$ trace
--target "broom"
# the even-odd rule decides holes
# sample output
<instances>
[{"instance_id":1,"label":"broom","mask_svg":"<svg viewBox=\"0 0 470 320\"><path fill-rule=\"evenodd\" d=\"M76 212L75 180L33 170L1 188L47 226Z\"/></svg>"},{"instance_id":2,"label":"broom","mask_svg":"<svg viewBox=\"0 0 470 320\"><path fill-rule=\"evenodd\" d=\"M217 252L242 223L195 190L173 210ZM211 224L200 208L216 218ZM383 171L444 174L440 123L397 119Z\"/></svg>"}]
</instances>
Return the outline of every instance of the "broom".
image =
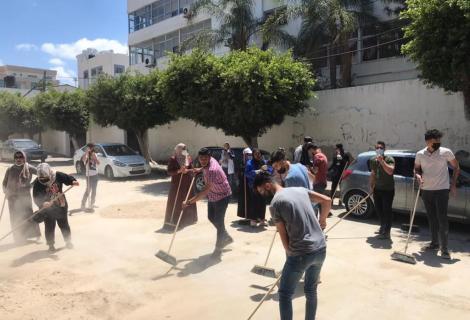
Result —
<instances>
[{"instance_id":1,"label":"broom","mask_svg":"<svg viewBox=\"0 0 470 320\"><path fill-rule=\"evenodd\" d=\"M407 251L413 224L417 206L418 201L421 189L421 185L418 190L412 214L411 213L410 227L408 233L406 242L405 247L403 252L396 251L392 253L391 258L398 261L411 264L416 264L416 260L414 256L406 253Z\"/></svg>"},{"instance_id":2,"label":"broom","mask_svg":"<svg viewBox=\"0 0 470 320\"><path fill-rule=\"evenodd\" d=\"M4 198L1 211L0 216L0 222L3 215L4 210L7 198L5 194L4 197Z\"/></svg>"},{"instance_id":3,"label":"broom","mask_svg":"<svg viewBox=\"0 0 470 320\"><path fill-rule=\"evenodd\" d=\"M154 255L158 258L174 266L176 266L177 262L176 257L170 254L175 238L183 213L181 213L179 217L170 243L169 248L166 252L162 250L160 250ZM190 187L188 191L185 199L185 203L187 202L193 186L196 176L196 174L192 179Z\"/></svg>"},{"instance_id":4,"label":"broom","mask_svg":"<svg viewBox=\"0 0 470 320\"><path fill-rule=\"evenodd\" d=\"M277 234L277 230L276 230L272 239L268 252L265 262L263 266L257 265L256 265L252 268L251 272L259 275L268 277L272 278L276 278L276 272L274 268L272 268L266 267L268 262L269 257Z\"/></svg>"},{"instance_id":5,"label":"broom","mask_svg":"<svg viewBox=\"0 0 470 320\"><path fill-rule=\"evenodd\" d=\"M25 224L38 214L47 208L42 208L38 210L37 210L33 215L19 223L19 224L8 233L1 238L0 237L0 242L7 237L17 230L23 227L24 223ZM67 192L72 188L73 188L73 185L72 185L63 192L60 194L58 194L50 200L50 202L54 202L55 201L61 196Z\"/></svg>"},{"instance_id":6,"label":"broom","mask_svg":"<svg viewBox=\"0 0 470 320\"><path fill-rule=\"evenodd\" d=\"M264 296L250 315L247 320L251 320L262 304L266 299L267 297L274 289L279 283L281 279L282 275L282 272L276 279L276 280L272 286L269 290ZM337 222L335 224L325 231L325 235L329 232L348 216L351 213L364 202L369 198L371 197L372 193L370 193L364 198L359 202L349 211Z\"/></svg>"}]
</instances>

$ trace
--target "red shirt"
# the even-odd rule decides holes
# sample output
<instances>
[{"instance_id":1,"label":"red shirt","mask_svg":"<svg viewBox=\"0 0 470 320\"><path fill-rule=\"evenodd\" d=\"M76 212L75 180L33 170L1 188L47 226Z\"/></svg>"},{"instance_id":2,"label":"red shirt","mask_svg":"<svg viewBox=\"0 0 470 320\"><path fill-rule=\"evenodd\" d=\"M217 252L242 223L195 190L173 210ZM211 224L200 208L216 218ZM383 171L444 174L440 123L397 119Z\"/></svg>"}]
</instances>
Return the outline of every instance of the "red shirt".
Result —
<instances>
[{"instance_id":1,"label":"red shirt","mask_svg":"<svg viewBox=\"0 0 470 320\"><path fill-rule=\"evenodd\" d=\"M232 194L231 189L226 176L223 170L219 164L215 159L211 157L209 165L203 169L204 177L206 181L212 183L212 188L207 196L209 202L216 202L231 195Z\"/></svg>"},{"instance_id":2,"label":"red shirt","mask_svg":"<svg viewBox=\"0 0 470 320\"><path fill-rule=\"evenodd\" d=\"M326 184L327 182L328 161L326 156L322 153L318 153L314 155L314 159L313 162L314 167L318 168L318 171L316 175L315 181L314 185L322 184Z\"/></svg>"}]
</instances>

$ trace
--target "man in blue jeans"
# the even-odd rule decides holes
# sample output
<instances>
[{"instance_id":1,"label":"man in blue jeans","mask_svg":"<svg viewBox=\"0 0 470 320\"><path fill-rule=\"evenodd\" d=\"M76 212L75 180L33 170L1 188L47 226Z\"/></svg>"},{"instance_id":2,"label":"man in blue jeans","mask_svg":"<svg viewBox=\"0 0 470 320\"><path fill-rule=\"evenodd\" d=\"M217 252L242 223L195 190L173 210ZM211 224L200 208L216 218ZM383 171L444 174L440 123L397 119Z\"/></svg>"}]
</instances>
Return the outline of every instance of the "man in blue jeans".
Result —
<instances>
[{"instance_id":1,"label":"man in blue jeans","mask_svg":"<svg viewBox=\"0 0 470 320\"><path fill-rule=\"evenodd\" d=\"M326 256L326 244L323 230L326 226L326 219L331 208L331 198L302 187L284 188L273 180L271 175L262 172L257 175L254 182L254 188L262 195L268 199L272 199L270 205L272 215L287 255L280 282L279 299L281 320L293 320L292 299L297 285L305 271L305 283L304 290L306 298L306 307L305 320L315 320L317 305L317 283L322 266ZM317 220L311 202L321 203L321 212L319 220Z\"/></svg>"}]
</instances>

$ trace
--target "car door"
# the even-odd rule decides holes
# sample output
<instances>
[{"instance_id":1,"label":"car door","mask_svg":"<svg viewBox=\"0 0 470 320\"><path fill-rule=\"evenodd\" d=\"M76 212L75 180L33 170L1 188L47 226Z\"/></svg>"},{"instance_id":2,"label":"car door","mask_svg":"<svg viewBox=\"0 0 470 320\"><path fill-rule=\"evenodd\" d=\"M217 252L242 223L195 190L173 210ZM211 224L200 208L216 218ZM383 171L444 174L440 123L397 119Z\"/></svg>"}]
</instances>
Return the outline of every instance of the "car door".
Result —
<instances>
[{"instance_id":1,"label":"car door","mask_svg":"<svg viewBox=\"0 0 470 320\"><path fill-rule=\"evenodd\" d=\"M462 171L458 178L457 183L456 194L455 196L449 195L448 216L451 217L461 219L466 217L466 206L468 191L468 183L469 185L468 177L466 172ZM450 171L450 178L452 175L452 170L448 170Z\"/></svg>"},{"instance_id":2,"label":"car door","mask_svg":"<svg viewBox=\"0 0 470 320\"><path fill-rule=\"evenodd\" d=\"M106 165L106 155L102 147L100 146L95 145L94 150L96 155L99 162L98 166L97 164L97 169L99 174L104 174L104 172Z\"/></svg>"},{"instance_id":3,"label":"car door","mask_svg":"<svg viewBox=\"0 0 470 320\"><path fill-rule=\"evenodd\" d=\"M408 157L396 154L391 156L395 159L394 183L395 181L395 195L393 205L393 209L400 210L407 210L407 197L408 189L412 183L413 169L414 159L409 160L411 159Z\"/></svg>"}]
</instances>

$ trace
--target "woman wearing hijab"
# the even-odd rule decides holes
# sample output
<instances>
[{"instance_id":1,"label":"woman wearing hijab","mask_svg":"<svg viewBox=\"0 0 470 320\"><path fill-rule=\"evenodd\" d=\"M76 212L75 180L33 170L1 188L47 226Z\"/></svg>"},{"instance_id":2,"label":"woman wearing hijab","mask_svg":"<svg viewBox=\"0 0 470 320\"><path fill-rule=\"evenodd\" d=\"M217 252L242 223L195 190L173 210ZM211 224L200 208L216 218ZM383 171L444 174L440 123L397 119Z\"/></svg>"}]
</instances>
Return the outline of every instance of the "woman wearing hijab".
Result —
<instances>
[{"instance_id":1,"label":"woman wearing hijab","mask_svg":"<svg viewBox=\"0 0 470 320\"><path fill-rule=\"evenodd\" d=\"M33 184L33 198L35 203L42 211L33 218L38 223L44 221L45 225L45 235L47 243L51 252L55 251L55 230L56 222L61 230L67 248L72 249L73 247L71 240L71 232L67 217L68 206L67 201L63 192L63 185L72 186L78 186L79 184L74 177L61 172L54 172L47 163L41 163L37 168L37 178Z\"/></svg>"},{"instance_id":2,"label":"woman wearing hijab","mask_svg":"<svg viewBox=\"0 0 470 320\"><path fill-rule=\"evenodd\" d=\"M331 172L331 176L332 184L331 188L330 197L334 200L333 198L336 192L336 189L340 181L343 170L351 161L350 156L345 152L342 144L336 144L335 153L332 158L332 163L328 171ZM341 199L340 202L341 205Z\"/></svg>"},{"instance_id":3,"label":"woman wearing hijab","mask_svg":"<svg viewBox=\"0 0 470 320\"><path fill-rule=\"evenodd\" d=\"M169 159L167 171L171 178L171 185L166 208L164 228L172 228L176 225L181 213L182 215L179 228L180 228L197 223L197 208L195 203L182 210L182 206L190 187L193 176L192 171L192 160L187 151L186 144L180 143L175 147L173 156ZM189 195L190 199L194 194L194 186Z\"/></svg>"},{"instance_id":4,"label":"woman wearing hijab","mask_svg":"<svg viewBox=\"0 0 470 320\"><path fill-rule=\"evenodd\" d=\"M29 218L33 215L32 200L30 192L32 174L36 174L36 169L27 163L25 154L20 151L14 152L14 165L7 169L3 182L3 189L5 196L8 201L10 216L10 222L13 230L16 226ZM22 243L31 238L35 238L39 239L41 235L39 227L34 221L29 221L24 224L24 226L13 232L14 241L17 243Z\"/></svg>"},{"instance_id":5,"label":"woman wearing hijab","mask_svg":"<svg viewBox=\"0 0 470 320\"><path fill-rule=\"evenodd\" d=\"M238 188L238 199L237 216L246 219L248 219L248 203L246 198L248 198L248 186L246 178L245 173L246 166L248 161L252 159L252 150L247 147L242 151L243 157L242 162L237 170L238 180L239 183ZM244 224L242 225L248 224L249 220L242 220L238 223Z\"/></svg>"},{"instance_id":6,"label":"woman wearing hijab","mask_svg":"<svg viewBox=\"0 0 470 320\"><path fill-rule=\"evenodd\" d=\"M253 189L253 185L256 174L262 171L268 171L272 174L272 169L268 168L267 163L262 157L260 150L255 147L252 151L253 158L247 161L245 170L245 174L247 181L247 217L250 221L250 226L255 227L259 225L257 224L266 225L265 221L266 205L265 199L257 192Z\"/></svg>"}]
</instances>

